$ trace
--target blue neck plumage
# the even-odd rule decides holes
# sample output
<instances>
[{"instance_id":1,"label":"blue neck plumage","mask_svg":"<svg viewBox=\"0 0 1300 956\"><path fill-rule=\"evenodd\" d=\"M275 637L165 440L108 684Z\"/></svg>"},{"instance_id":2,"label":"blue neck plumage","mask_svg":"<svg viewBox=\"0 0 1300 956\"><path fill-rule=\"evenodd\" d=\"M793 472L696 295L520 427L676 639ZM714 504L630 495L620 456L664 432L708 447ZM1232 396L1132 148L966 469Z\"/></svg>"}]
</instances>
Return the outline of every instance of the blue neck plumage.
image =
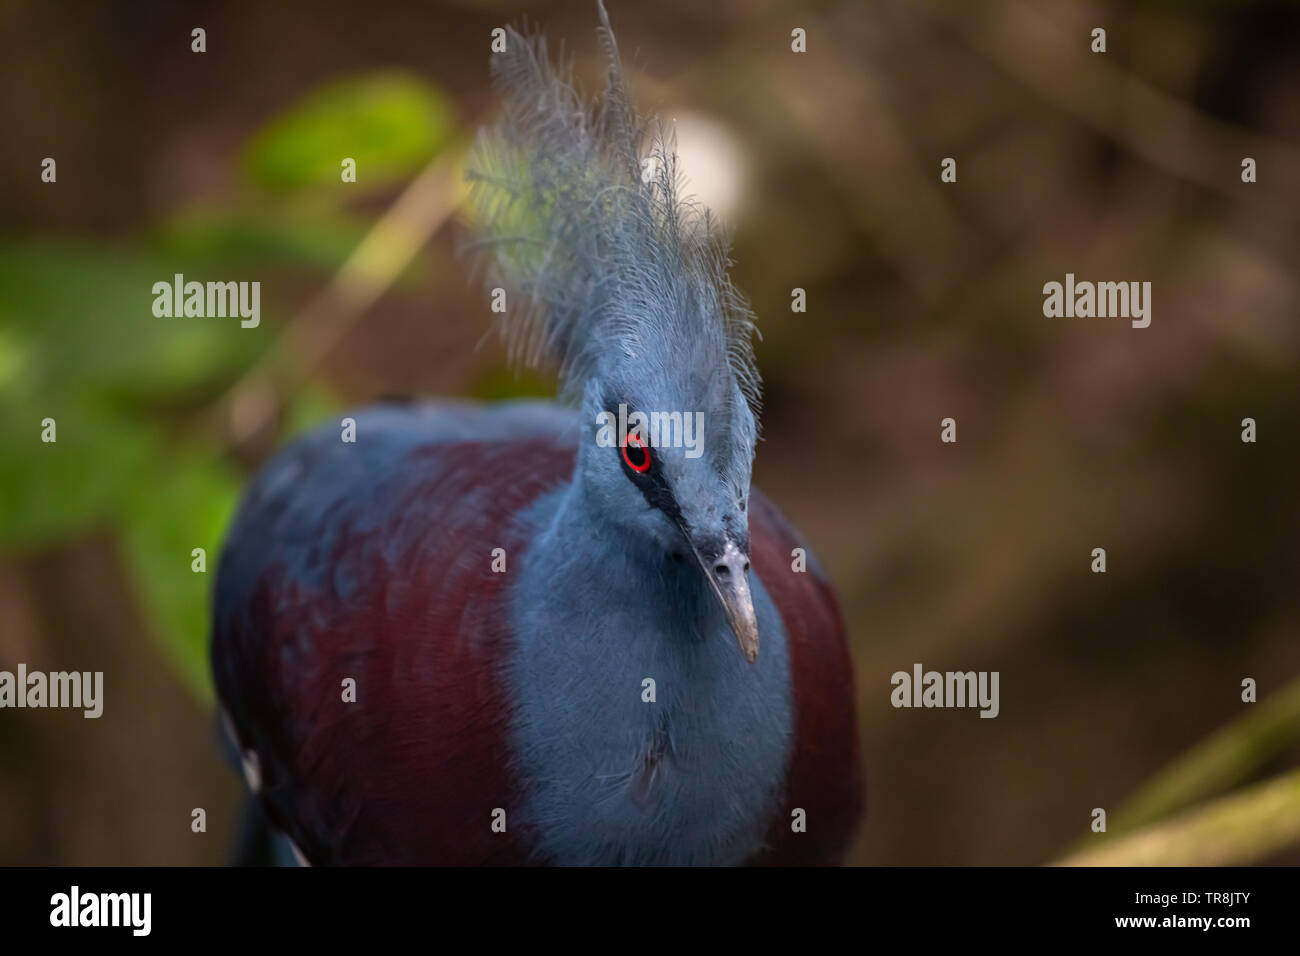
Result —
<instances>
[{"instance_id":1,"label":"blue neck plumage","mask_svg":"<svg viewBox=\"0 0 1300 956\"><path fill-rule=\"evenodd\" d=\"M531 541L509 600L517 644L505 675L516 700L510 735L521 778L533 781L519 821L533 833L539 857L558 863L721 864L739 862L754 852L781 799L777 788L788 762L793 724L788 651L779 615L755 574L754 597L764 644L756 664L744 661L722 615L689 567L620 539L595 520L588 490L578 477L572 484L538 501L521 517Z\"/></svg>"}]
</instances>

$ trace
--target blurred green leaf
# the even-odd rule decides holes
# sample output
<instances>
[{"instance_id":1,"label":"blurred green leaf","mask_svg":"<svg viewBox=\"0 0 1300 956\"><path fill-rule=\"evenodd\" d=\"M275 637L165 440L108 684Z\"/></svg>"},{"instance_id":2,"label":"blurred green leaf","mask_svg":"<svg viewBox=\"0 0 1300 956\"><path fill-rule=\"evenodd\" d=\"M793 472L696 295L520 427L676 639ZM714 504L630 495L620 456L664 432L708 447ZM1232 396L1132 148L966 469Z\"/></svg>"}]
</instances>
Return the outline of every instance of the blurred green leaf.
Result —
<instances>
[{"instance_id":1,"label":"blurred green leaf","mask_svg":"<svg viewBox=\"0 0 1300 956\"><path fill-rule=\"evenodd\" d=\"M195 694L207 703L213 699L207 654L211 595L222 538L237 502L240 478L222 463L215 451L191 446L152 461L145 480L139 483L128 501L122 531L125 553L136 585L167 654ZM192 570L194 548L205 549L206 573Z\"/></svg>"},{"instance_id":2,"label":"blurred green leaf","mask_svg":"<svg viewBox=\"0 0 1300 956\"><path fill-rule=\"evenodd\" d=\"M224 380L249 363L266 339L259 329L242 329L237 318L157 318L153 313L153 283L171 280L177 270L161 259L79 245L29 243L0 245L0 329L9 347L11 396L61 396L81 402L93 392L101 405L109 394L135 399L148 398L170 399L214 381ZM232 277L187 276L192 279Z\"/></svg>"},{"instance_id":3,"label":"blurred green leaf","mask_svg":"<svg viewBox=\"0 0 1300 956\"><path fill-rule=\"evenodd\" d=\"M308 383L294 395L285 412L285 418L281 433L281 441L285 442L320 426L340 413L344 407L333 394L319 384Z\"/></svg>"},{"instance_id":4,"label":"blurred green leaf","mask_svg":"<svg viewBox=\"0 0 1300 956\"><path fill-rule=\"evenodd\" d=\"M0 550L16 550L40 546L82 530L91 525L110 522L140 474L154 447L149 432L91 404L76 404L52 398L43 402L4 401L0 406L0 497ZM42 442L42 420L54 418L56 442Z\"/></svg>"},{"instance_id":5,"label":"blurred green leaf","mask_svg":"<svg viewBox=\"0 0 1300 956\"><path fill-rule=\"evenodd\" d=\"M11 389L16 393L24 370L31 367L31 346L27 340L19 336L16 329L0 328L0 394L9 393Z\"/></svg>"},{"instance_id":6,"label":"blurred green leaf","mask_svg":"<svg viewBox=\"0 0 1300 956\"><path fill-rule=\"evenodd\" d=\"M368 188L408 177L429 161L453 137L455 122L450 101L436 86L418 77L397 71L335 81L318 89L293 108L275 119L252 140L245 153L245 163L255 182L274 190L290 190L312 185L339 184L343 158L353 158L357 165L357 187Z\"/></svg>"},{"instance_id":7,"label":"blurred green leaf","mask_svg":"<svg viewBox=\"0 0 1300 956\"><path fill-rule=\"evenodd\" d=\"M554 375L528 368L512 369L501 367L492 367L475 381L469 391L470 397L487 402L503 401L521 398L552 398L555 393Z\"/></svg>"},{"instance_id":8,"label":"blurred green leaf","mask_svg":"<svg viewBox=\"0 0 1300 956\"><path fill-rule=\"evenodd\" d=\"M0 440L5 450L0 463L0 550L40 547L99 526L117 530L154 627L185 680L202 698L210 698L206 665L207 593L222 530L239 485L214 449L188 449L178 456L164 441L168 419L193 398L201 401L250 363L266 339L254 329L242 329L238 318L161 318L153 315L153 284L171 280L175 271L165 258L68 244L25 243L21 246L0 245ZM190 572L190 553L197 546L208 550L209 574ZM54 418L57 441L42 442L42 420Z\"/></svg>"},{"instance_id":9,"label":"blurred green leaf","mask_svg":"<svg viewBox=\"0 0 1300 956\"><path fill-rule=\"evenodd\" d=\"M310 207L304 204L294 204L286 208L282 205L271 211L254 212L221 208L192 208L174 217L163 226L156 237L157 246L167 257L187 262L237 265L251 263L274 263L278 265L304 265L328 271L337 269L364 237L370 225L366 220L349 218L335 208Z\"/></svg>"}]
</instances>

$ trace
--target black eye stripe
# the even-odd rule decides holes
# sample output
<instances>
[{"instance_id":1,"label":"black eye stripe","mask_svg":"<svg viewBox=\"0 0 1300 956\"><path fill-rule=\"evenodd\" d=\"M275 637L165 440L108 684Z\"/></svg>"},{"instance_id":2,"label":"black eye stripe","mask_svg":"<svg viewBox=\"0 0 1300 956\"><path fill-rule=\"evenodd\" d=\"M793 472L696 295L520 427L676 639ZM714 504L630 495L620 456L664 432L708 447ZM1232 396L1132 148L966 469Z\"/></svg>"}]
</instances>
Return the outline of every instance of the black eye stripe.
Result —
<instances>
[{"instance_id":1,"label":"black eye stripe","mask_svg":"<svg viewBox=\"0 0 1300 956\"><path fill-rule=\"evenodd\" d=\"M621 447L616 444L615 449L625 474L642 495L649 506L660 511L679 527L684 521L674 495L660 469L655 449L648 447L638 447L630 440L637 436L629 434L629 445ZM605 404L606 408L618 408L620 402L634 408L634 403L608 396Z\"/></svg>"},{"instance_id":2,"label":"black eye stripe","mask_svg":"<svg viewBox=\"0 0 1300 956\"><path fill-rule=\"evenodd\" d=\"M649 505L665 514L673 523L682 525L682 517L676 501L666 482L661 477L656 475L651 481L637 482L638 488Z\"/></svg>"},{"instance_id":3,"label":"black eye stripe","mask_svg":"<svg viewBox=\"0 0 1300 956\"><path fill-rule=\"evenodd\" d=\"M651 507L661 511L676 524L681 524L682 517L674 496L662 474L656 466L652 449L645 447L638 447L630 443L625 447L615 447L625 473L641 493L646 501ZM648 456L648 462L643 470L637 468L645 459L638 457L638 452Z\"/></svg>"}]
</instances>

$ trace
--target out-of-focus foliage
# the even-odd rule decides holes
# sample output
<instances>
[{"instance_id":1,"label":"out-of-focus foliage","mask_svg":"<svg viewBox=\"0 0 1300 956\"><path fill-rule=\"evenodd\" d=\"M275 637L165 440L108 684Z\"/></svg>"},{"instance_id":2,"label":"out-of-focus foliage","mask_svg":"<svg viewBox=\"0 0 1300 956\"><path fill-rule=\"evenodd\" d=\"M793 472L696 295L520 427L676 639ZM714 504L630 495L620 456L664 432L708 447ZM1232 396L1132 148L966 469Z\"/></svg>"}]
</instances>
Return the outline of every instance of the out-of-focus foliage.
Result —
<instances>
[{"instance_id":1,"label":"out-of-focus foliage","mask_svg":"<svg viewBox=\"0 0 1300 956\"><path fill-rule=\"evenodd\" d=\"M370 189L413 174L447 144L454 132L453 112L447 99L436 87L416 77L396 72L342 80L325 86L270 123L250 144L246 153L246 165L255 181L270 189L284 190L339 182L342 160L347 157L357 161L357 185Z\"/></svg>"},{"instance_id":2,"label":"out-of-focus foliage","mask_svg":"<svg viewBox=\"0 0 1300 956\"><path fill-rule=\"evenodd\" d=\"M328 270L338 265L364 236L367 226L364 220L339 208L336 198L317 196L327 201L280 200L273 205L251 206L247 211L226 206L195 206L179 212L164 223L155 236L156 245L168 255L182 262L220 262L226 265L279 265L298 264L319 270Z\"/></svg>"},{"instance_id":3,"label":"out-of-focus foliage","mask_svg":"<svg viewBox=\"0 0 1300 956\"><path fill-rule=\"evenodd\" d=\"M7 549L45 545L98 523L113 524L146 475L149 464L168 455L167 419L187 403L199 401L251 360L257 349L256 337L230 334L229 324L220 320L157 319L152 312L152 283L171 280L173 265L153 256L94 248L31 243L0 248L0 334L8 355L0 420L6 452L0 460L0 492L6 501L23 503L0 512L0 547ZM54 418L57 442L41 442L42 420Z\"/></svg>"},{"instance_id":4,"label":"out-of-focus foliage","mask_svg":"<svg viewBox=\"0 0 1300 956\"><path fill-rule=\"evenodd\" d=\"M1111 837L1165 818L1199 802L1216 796L1248 780L1257 772L1285 753L1300 737L1300 681L1296 681L1249 711L1241 718L1216 732L1187 754L1155 776L1110 823L1107 833ZM1299 803L1295 814L1300 817Z\"/></svg>"},{"instance_id":5,"label":"out-of-focus foliage","mask_svg":"<svg viewBox=\"0 0 1300 956\"><path fill-rule=\"evenodd\" d=\"M340 183L339 162L345 155L357 160L364 189L371 191L409 176L436 155L455 133L449 101L434 85L413 77L389 72L331 83L284 112L253 137L244 155L254 183L286 193L260 202L246 195L192 205L168 217L141 242L117 245L53 240L0 244L0 443L0 552L33 551L97 530L114 532L144 610L174 669L201 700L212 700L207 654L211 588L224 532L236 505L242 478L206 416L207 409L270 348L281 306L267 278L306 272L314 286L323 283L365 236L368 221L347 208L352 184ZM236 318L155 317L153 287L179 273L188 281L262 280L261 324L245 330ZM323 386L313 385L288 399L283 433L299 432L339 406ZM41 442L42 421L54 418L57 441ZM193 571L193 550L206 552L206 573Z\"/></svg>"},{"instance_id":6,"label":"out-of-focus foliage","mask_svg":"<svg viewBox=\"0 0 1300 956\"><path fill-rule=\"evenodd\" d=\"M101 247L28 242L0 246L0 314L6 337L17 344L18 359L8 377L6 396L45 399L51 396L99 396L103 403L124 410L154 402L173 402L177 395L212 385L244 364L257 346L252 339L231 335L227 322L206 320L160 319L153 315L153 283L170 280L181 265L143 252L123 252Z\"/></svg>"},{"instance_id":7,"label":"out-of-focus foliage","mask_svg":"<svg viewBox=\"0 0 1300 956\"><path fill-rule=\"evenodd\" d=\"M1246 788L1221 799L1083 851L1060 862L1064 866L1212 866L1254 864L1300 840L1300 771L1293 771L1278 778Z\"/></svg>"},{"instance_id":8,"label":"out-of-focus foliage","mask_svg":"<svg viewBox=\"0 0 1300 956\"><path fill-rule=\"evenodd\" d=\"M216 457L211 446L180 446L154 458L139 473L140 480L133 485L120 514L123 545L139 591L172 662L191 688L206 701L212 697L206 651L209 625L209 589L224 533L237 499L241 479L227 463ZM196 560L203 559L207 573L198 573L194 566ZM194 549L203 549L203 555L193 555Z\"/></svg>"},{"instance_id":9,"label":"out-of-focus foliage","mask_svg":"<svg viewBox=\"0 0 1300 956\"><path fill-rule=\"evenodd\" d=\"M41 548L94 529L118 532L130 570L163 644L187 684L202 698L210 695L204 660L209 575L192 573L186 555L199 546L216 558L220 530L233 506L237 484L214 442L178 436L178 419L253 359L259 344L256 336L232 334L229 320L158 318L153 315L152 284L171 278L173 266L153 254L31 244L0 250L0 324L16 358L9 363L0 409L5 454L0 457L0 499L22 505L0 511L0 550ZM44 419L54 419L55 442L41 441Z\"/></svg>"}]
</instances>

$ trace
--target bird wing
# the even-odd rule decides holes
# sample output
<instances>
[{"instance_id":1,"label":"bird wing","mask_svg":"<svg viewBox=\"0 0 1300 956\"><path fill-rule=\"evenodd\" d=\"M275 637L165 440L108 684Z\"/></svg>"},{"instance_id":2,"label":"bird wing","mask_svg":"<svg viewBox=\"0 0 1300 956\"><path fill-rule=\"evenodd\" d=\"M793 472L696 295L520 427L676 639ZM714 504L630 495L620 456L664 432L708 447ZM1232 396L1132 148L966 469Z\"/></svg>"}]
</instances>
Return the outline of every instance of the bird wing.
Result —
<instances>
[{"instance_id":1,"label":"bird wing","mask_svg":"<svg viewBox=\"0 0 1300 956\"><path fill-rule=\"evenodd\" d=\"M313 864L512 863L527 858L519 833L492 831L492 812L518 802L506 742L509 705L498 672L509 636L502 591L508 575L492 572L493 548L504 548L507 560L523 551L509 520L521 508L570 479L574 462L573 414L550 405L531 404L485 409L457 406L376 409L356 415L356 443L344 443L333 429L320 430L286 449L258 476L240 510L223 554L217 582L212 657L218 694L247 762L251 759L267 814Z\"/></svg>"},{"instance_id":2,"label":"bird wing","mask_svg":"<svg viewBox=\"0 0 1300 956\"><path fill-rule=\"evenodd\" d=\"M864 780L857 728L853 670L841 611L833 588L803 540L779 510L759 492L753 492L750 501L751 562L782 617L788 640L795 707L795 739L786 781L783 810L769 830L766 849L750 862L757 865L824 865L841 863L864 813ZM804 829L795 829L793 812L804 810ZM803 549L806 570L797 570L795 549Z\"/></svg>"}]
</instances>

